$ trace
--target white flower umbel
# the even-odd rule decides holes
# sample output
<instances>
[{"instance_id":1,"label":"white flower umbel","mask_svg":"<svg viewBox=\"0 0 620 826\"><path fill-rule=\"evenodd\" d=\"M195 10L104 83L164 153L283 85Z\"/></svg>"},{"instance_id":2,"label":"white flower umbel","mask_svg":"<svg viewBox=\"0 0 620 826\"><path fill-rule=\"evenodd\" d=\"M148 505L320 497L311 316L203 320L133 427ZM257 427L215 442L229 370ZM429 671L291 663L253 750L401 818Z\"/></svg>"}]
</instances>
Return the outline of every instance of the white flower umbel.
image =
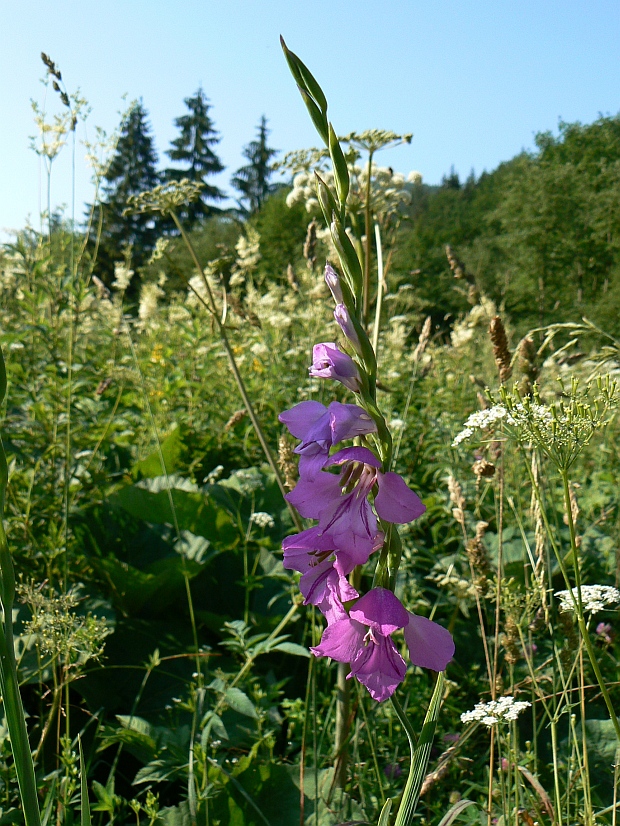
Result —
<instances>
[{"instance_id":1,"label":"white flower umbel","mask_svg":"<svg viewBox=\"0 0 620 826\"><path fill-rule=\"evenodd\" d=\"M519 714L526 708L531 706L531 703L527 701L517 701L511 696L503 696L496 700L492 700L485 703L477 703L473 710L465 712L460 716L463 723L472 722L481 722L489 728L501 722L506 722L516 720Z\"/></svg>"},{"instance_id":2,"label":"white flower umbel","mask_svg":"<svg viewBox=\"0 0 620 826\"><path fill-rule=\"evenodd\" d=\"M250 522L255 524L259 527L264 528L273 528L275 524L273 517L267 512L254 512L250 518Z\"/></svg>"},{"instance_id":3,"label":"white flower umbel","mask_svg":"<svg viewBox=\"0 0 620 826\"><path fill-rule=\"evenodd\" d=\"M620 591L614 587L601 585L583 585L580 590L581 592L581 599L584 612L593 614L605 609L607 606L620 603ZM560 612L566 612L574 611L575 604L569 590L563 590L555 593L555 595L560 601ZM573 587L572 592L575 602L578 597L578 589Z\"/></svg>"},{"instance_id":4,"label":"white flower umbel","mask_svg":"<svg viewBox=\"0 0 620 826\"><path fill-rule=\"evenodd\" d=\"M508 414L506 408L502 405L495 405L493 407L477 411L469 416L464 425L463 429L455 438L452 444L453 448L457 446L462 442L472 437L476 430L486 430L501 420L506 418Z\"/></svg>"}]
</instances>

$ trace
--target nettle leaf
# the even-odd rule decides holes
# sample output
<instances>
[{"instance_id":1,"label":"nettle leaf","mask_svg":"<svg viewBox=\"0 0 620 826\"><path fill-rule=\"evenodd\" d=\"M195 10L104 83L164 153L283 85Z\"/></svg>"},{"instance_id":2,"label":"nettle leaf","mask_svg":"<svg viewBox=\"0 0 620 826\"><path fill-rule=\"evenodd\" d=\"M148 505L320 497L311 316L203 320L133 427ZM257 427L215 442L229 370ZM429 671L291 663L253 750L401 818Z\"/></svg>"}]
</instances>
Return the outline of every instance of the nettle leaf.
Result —
<instances>
[{"instance_id":1,"label":"nettle leaf","mask_svg":"<svg viewBox=\"0 0 620 826\"><path fill-rule=\"evenodd\" d=\"M254 719L258 719L258 715L255 706L247 695L238 688L228 688L224 694L224 698L229 707L233 710L243 715Z\"/></svg>"}]
</instances>

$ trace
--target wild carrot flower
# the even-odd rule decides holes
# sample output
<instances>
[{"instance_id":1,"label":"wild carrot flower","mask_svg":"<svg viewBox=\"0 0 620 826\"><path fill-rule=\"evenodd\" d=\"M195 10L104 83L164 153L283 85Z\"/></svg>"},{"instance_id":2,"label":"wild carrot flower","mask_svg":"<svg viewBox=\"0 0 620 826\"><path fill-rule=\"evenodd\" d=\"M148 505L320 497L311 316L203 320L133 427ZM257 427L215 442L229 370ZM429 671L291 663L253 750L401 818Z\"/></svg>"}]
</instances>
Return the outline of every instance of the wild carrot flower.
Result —
<instances>
[{"instance_id":1,"label":"wild carrot flower","mask_svg":"<svg viewBox=\"0 0 620 826\"><path fill-rule=\"evenodd\" d=\"M477 703L473 710L465 712L461 714L461 720L463 723L470 722L481 722L489 728L501 722L516 720L519 714L526 708L531 706L531 703L527 701L517 701L511 696L503 696L496 700L492 700L485 703Z\"/></svg>"},{"instance_id":2,"label":"wild carrot flower","mask_svg":"<svg viewBox=\"0 0 620 826\"><path fill-rule=\"evenodd\" d=\"M607 606L620 603L620 591L614 587L601 585L582 585L580 589L582 605L584 612L595 614L605 609ZM579 592L577 588L572 588L572 594L574 599L571 596L571 592L567 590L558 591L554 594L560 601L560 611L565 612L574 611L574 602L577 598Z\"/></svg>"}]
</instances>

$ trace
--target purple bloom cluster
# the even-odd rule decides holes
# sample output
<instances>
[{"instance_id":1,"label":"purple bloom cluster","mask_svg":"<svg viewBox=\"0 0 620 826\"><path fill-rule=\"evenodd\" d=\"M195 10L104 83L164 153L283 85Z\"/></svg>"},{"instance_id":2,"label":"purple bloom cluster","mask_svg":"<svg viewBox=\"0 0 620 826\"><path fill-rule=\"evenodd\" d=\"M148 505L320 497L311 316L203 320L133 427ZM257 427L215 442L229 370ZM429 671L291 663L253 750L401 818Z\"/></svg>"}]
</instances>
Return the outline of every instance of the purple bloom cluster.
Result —
<instances>
[{"instance_id":1,"label":"purple bloom cluster","mask_svg":"<svg viewBox=\"0 0 620 826\"><path fill-rule=\"evenodd\" d=\"M422 516L426 507L397 472L381 472L382 463L370 449L362 446L344 447L332 453L331 449L345 440L377 433L377 425L366 411L357 405L333 402L327 407L315 401L305 401L281 414L279 419L300 442L298 446L300 478L296 486L286 497L304 518L318 520L315 526L286 538L283 543L285 567L301 573L300 588L307 604L316 605L328 621L320 643L312 649L314 654L350 664L350 677L356 677L378 702L389 698L406 674L406 665L391 636L402 628L412 664L442 672L455 652L451 634L440 625L406 610L392 591L377 586L361 597L347 578L355 568L366 563L373 552L382 548L385 536L378 522L404 524ZM352 391L359 393L362 381L357 364L334 343L322 343L314 346L310 375L336 379ZM356 351L358 342L343 304L338 302L336 320ZM337 301L340 296L337 275L328 266L326 279Z\"/></svg>"}]
</instances>

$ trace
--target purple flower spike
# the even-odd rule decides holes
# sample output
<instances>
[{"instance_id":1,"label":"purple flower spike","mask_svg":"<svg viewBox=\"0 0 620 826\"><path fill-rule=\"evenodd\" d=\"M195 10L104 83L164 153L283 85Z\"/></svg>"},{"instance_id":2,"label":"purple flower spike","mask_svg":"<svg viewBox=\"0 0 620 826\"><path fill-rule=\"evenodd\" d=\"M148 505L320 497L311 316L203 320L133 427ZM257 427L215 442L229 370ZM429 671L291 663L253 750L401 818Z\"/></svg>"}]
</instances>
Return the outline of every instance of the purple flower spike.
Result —
<instances>
[{"instance_id":1,"label":"purple flower spike","mask_svg":"<svg viewBox=\"0 0 620 826\"><path fill-rule=\"evenodd\" d=\"M361 388L361 377L355 362L333 342L314 344L313 351L313 363L309 370L309 374L314 377L325 378L333 378L339 381L346 387L354 392L359 392Z\"/></svg>"},{"instance_id":2,"label":"purple flower spike","mask_svg":"<svg viewBox=\"0 0 620 826\"><path fill-rule=\"evenodd\" d=\"M334 311L334 318L339 325L344 335L351 344L357 353L361 355L361 344L359 338L347 309L343 303L338 303Z\"/></svg>"},{"instance_id":3,"label":"purple flower spike","mask_svg":"<svg viewBox=\"0 0 620 826\"><path fill-rule=\"evenodd\" d=\"M338 275L331 265L328 262L325 267L324 276L326 282L336 303L339 304L343 302L343 295L340 283L340 279Z\"/></svg>"},{"instance_id":4,"label":"purple flower spike","mask_svg":"<svg viewBox=\"0 0 620 826\"><path fill-rule=\"evenodd\" d=\"M333 402L327 408L318 402L312 401L304 401L279 415L279 420L286 425L292 435L301 440L301 444L294 451L300 455L299 469L302 476L313 478L324 465L329 455L330 448L341 441L360 435L376 432L377 426L363 409L356 405Z\"/></svg>"},{"instance_id":5,"label":"purple flower spike","mask_svg":"<svg viewBox=\"0 0 620 826\"><path fill-rule=\"evenodd\" d=\"M418 666L436 671L444 671L447 665L454 655L455 649L453 638L449 631L438 624L424 617L409 613L409 620L404 629L404 634L412 663Z\"/></svg>"}]
</instances>

